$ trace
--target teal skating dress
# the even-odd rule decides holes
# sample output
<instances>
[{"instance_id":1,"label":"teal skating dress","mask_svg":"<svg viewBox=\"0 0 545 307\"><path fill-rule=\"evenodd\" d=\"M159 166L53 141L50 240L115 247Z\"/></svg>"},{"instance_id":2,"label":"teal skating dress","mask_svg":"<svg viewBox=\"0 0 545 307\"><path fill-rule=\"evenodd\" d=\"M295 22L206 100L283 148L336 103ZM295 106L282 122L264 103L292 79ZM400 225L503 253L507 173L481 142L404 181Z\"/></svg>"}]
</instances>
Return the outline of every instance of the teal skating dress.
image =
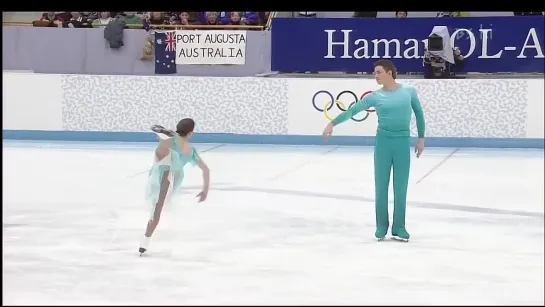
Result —
<instances>
[{"instance_id":1,"label":"teal skating dress","mask_svg":"<svg viewBox=\"0 0 545 307\"><path fill-rule=\"evenodd\" d=\"M188 156L181 152L178 141L178 137L173 137L169 154L159 161L154 152L154 163L150 169L146 191L146 201L151 207L151 219L153 218L155 207L159 199L162 178L165 171L169 171L168 179L170 183L166 198L165 199L165 204L170 202L174 193L180 188L184 177L184 168L188 163L193 166L197 165L198 157L196 150L192 148L191 152Z\"/></svg>"}]
</instances>

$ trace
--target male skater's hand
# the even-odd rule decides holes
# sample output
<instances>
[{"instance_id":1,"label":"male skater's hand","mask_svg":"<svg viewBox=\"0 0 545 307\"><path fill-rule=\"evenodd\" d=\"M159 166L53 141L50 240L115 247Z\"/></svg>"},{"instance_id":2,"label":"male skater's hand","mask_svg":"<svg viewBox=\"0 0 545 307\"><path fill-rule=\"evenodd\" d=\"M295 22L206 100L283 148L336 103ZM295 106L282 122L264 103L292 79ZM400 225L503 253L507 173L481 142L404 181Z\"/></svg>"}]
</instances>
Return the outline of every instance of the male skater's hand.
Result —
<instances>
[{"instance_id":1,"label":"male skater's hand","mask_svg":"<svg viewBox=\"0 0 545 307\"><path fill-rule=\"evenodd\" d=\"M415 152L418 159L422 153L424 149L424 140L423 138L419 138L415 146Z\"/></svg>"},{"instance_id":2,"label":"male skater's hand","mask_svg":"<svg viewBox=\"0 0 545 307\"><path fill-rule=\"evenodd\" d=\"M322 134L323 142L326 142L326 138L332 135L334 126L333 125L332 123L328 123L328 124L324 129Z\"/></svg>"},{"instance_id":3,"label":"male skater's hand","mask_svg":"<svg viewBox=\"0 0 545 307\"><path fill-rule=\"evenodd\" d=\"M201 191L197 196L198 198L199 196L199 201L198 201L199 203L204 201L206 200L208 191L206 190Z\"/></svg>"}]
</instances>

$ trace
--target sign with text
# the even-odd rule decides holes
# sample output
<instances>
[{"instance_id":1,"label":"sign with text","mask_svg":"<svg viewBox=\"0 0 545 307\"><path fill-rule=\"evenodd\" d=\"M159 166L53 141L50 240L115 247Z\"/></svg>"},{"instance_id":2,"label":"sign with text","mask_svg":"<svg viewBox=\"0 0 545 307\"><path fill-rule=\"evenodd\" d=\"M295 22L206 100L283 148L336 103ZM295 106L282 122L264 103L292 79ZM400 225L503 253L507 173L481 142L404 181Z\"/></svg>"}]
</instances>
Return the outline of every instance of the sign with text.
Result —
<instances>
[{"instance_id":1,"label":"sign with text","mask_svg":"<svg viewBox=\"0 0 545 307\"><path fill-rule=\"evenodd\" d=\"M246 31L214 30L177 30L175 35L176 47L176 65L244 65L245 63L247 37L246 36Z\"/></svg>"},{"instance_id":2,"label":"sign with text","mask_svg":"<svg viewBox=\"0 0 545 307\"><path fill-rule=\"evenodd\" d=\"M434 26L444 26L448 28L452 45L459 48L465 59L462 71L471 72L544 72L545 61L544 54L545 19L541 16L515 16L509 17L407 18L402 19L390 18L277 18L273 20L271 60L272 71L333 71L372 72L373 63L379 59L391 59L400 72L423 72L423 57L428 38Z\"/></svg>"}]
</instances>

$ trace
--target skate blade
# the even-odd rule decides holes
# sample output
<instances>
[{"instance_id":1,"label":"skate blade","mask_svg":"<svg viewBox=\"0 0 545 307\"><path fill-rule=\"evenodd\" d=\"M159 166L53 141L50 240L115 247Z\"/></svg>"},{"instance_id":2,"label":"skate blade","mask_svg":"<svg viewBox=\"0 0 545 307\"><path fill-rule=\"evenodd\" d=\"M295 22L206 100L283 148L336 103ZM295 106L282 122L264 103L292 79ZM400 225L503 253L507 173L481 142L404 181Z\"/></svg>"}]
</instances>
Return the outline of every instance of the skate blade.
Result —
<instances>
[{"instance_id":1,"label":"skate blade","mask_svg":"<svg viewBox=\"0 0 545 307\"><path fill-rule=\"evenodd\" d=\"M147 249L140 247L138 251L140 255L141 258L143 255L147 250Z\"/></svg>"},{"instance_id":2,"label":"skate blade","mask_svg":"<svg viewBox=\"0 0 545 307\"><path fill-rule=\"evenodd\" d=\"M172 138L175 134L176 133L159 125L155 125L151 127L151 130L155 133L162 139L167 139Z\"/></svg>"},{"instance_id":3,"label":"skate blade","mask_svg":"<svg viewBox=\"0 0 545 307\"><path fill-rule=\"evenodd\" d=\"M380 238L376 238L375 236L375 240L380 242L381 241L385 240L385 237Z\"/></svg>"},{"instance_id":4,"label":"skate blade","mask_svg":"<svg viewBox=\"0 0 545 307\"><path fill-rule=\"evenodd\" d=\"M161 132L165 130L165 128L163 126L159 125L153 125L150 129L154 132L159 133L163 133Z\"/></svg>"},{"instance_id":5,"label":"skate blade","mask_svg":"<svg viewBox=\"0 0 545 307\"><path fill-rule=\"evenodd\" d=\"M407 242L410 240L396 236L392 236L392 240L398 241L401 242Z\"/></svg>"}]
</instances>

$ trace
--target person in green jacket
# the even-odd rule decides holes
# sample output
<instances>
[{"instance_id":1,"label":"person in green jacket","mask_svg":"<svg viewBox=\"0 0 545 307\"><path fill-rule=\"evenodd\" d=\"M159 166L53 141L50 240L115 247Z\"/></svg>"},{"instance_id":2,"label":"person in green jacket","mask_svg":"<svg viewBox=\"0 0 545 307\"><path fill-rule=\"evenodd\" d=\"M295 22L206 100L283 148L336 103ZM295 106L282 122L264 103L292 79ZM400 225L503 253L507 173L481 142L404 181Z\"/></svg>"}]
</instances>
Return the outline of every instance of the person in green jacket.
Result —
<instances>
[{"instance_id":1,"label":"person in green jacket","mask_svg":"<svg viewBox=\"0 0 545 307\"><path fill-rule=\"evenodd\" d=\"M374 106L378 119L378 126L375 140L374 157L376 231L374 236L379 240L383 240L387 234L389 226L388 203L388 193L391 170L393 166L394 209L393 220L391 232L394 239L408 241L410 237L405 224L407 190L410 168L410 131L411 109L415 113L418 135L418 140L415 147L416 157L420 157L424 148L425 124L424 116L421 105L414 87L396 82L396 68L390 60L379 60L374 65L375 79L383 87L368 95L332 120L325 128L322 135L324 139L331 135L335 126L344 122L361 112Z\"/></svg>"}]
</instances>

